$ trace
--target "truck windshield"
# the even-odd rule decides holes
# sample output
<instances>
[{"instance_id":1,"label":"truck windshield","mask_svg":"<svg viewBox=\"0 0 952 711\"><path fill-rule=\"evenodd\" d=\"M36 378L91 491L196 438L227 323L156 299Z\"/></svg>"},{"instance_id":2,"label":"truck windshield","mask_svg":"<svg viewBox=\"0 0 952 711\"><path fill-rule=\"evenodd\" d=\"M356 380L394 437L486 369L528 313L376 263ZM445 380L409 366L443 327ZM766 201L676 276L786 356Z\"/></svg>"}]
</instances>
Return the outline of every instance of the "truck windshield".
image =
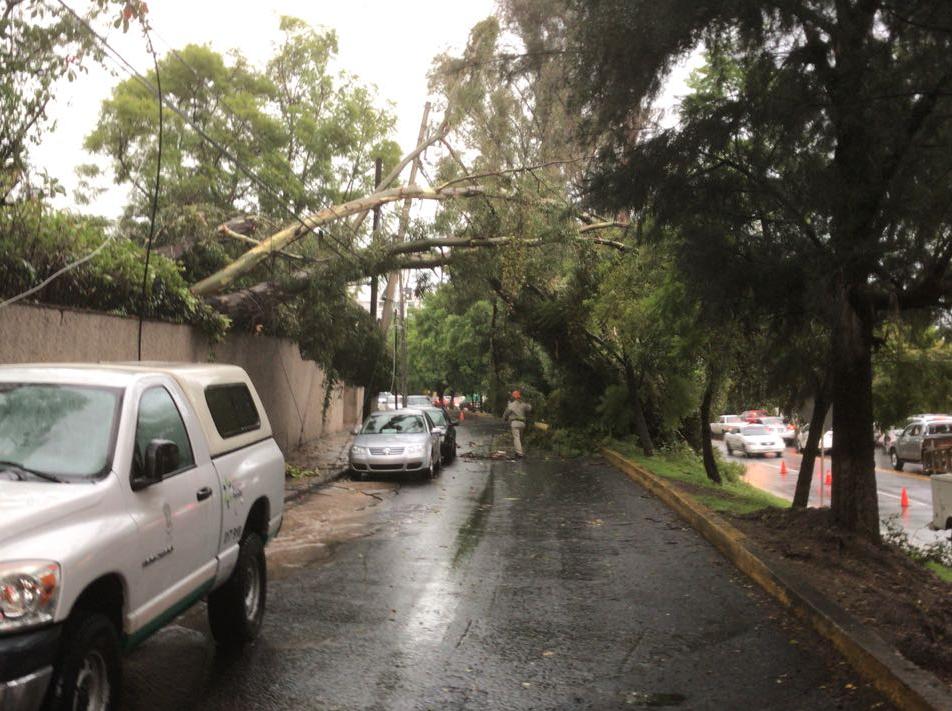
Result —
<instances>
[{"instance_id":1,"label":"truck windshield","mask_svg":"<svg viewBox=\"0 0 952 711\"><path fill-rule=\"evenodd\" d=\"M21 383L0 383L0 470L10 470L24 478L55 479L83 479L96 477L109 469L119 394L117 390L72 385Z\"/></svg>"}]
</instances>

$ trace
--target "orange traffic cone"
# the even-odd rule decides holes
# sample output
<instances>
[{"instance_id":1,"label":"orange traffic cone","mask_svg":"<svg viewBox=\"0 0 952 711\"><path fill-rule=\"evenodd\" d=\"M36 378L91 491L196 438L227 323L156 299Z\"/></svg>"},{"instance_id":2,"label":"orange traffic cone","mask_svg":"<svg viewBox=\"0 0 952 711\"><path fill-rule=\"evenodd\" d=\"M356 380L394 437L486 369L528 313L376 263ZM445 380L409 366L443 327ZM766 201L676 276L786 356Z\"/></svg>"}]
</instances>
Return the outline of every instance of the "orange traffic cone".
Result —
<instances>
[{"instance_id":1,"label":"orange traffic cone","mask_svg":"<svg viewBox=\"0 0 952 711\"><path fill-rule=\"evenodd\" d=\"M828 470L826 474L825 483L827 485L831 485L832 483L832 476L831 471Z\"/></svg>"},{"instance_id":2,"label":"orange traffic cone","mask_svg":"<svg viewBox=\"0 0 952 711\"><path fill-rule=\"evenodd\" d=\"M784 459L781 461L780 470L780 475L785 477L788 473L787 467Z\"/></svg>"},{"instance_id":3,"label":"orange traffic cone","mask_svg":"<svg viewBox=\"0 0 952 711\"><path fill-rule=\"evenodd\" d=\"M901 507L905 509L909 507L909 499L907 491L904 486L901 491Z\"/></svg>"},{"instance_id":4,"label":"orange traffic cone","mask_svg":"<svg viewBox=\"0 0 952 711\"><path fill-rule=\"evenodd\" d=\"M461 422L465 421L465 411L466 410L462 409L460 410L459 421Z\"/></svg>"}]
</instances>

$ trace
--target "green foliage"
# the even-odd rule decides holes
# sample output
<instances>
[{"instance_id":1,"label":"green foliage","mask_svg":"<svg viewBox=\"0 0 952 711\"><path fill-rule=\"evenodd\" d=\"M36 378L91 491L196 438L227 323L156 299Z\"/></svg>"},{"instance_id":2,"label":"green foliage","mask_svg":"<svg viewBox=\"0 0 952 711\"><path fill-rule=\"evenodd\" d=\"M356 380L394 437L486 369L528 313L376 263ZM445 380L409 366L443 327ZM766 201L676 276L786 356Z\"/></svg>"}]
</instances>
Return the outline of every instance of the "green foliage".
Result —
<instances>
[{"instance_id":1,"label":"green foliage","mask_svg":"<svg viewBox=\"0 0 952 711\"><path fill-rule=\"evenodd\" d=\"M410 377L409 387L412 392L436 391L453 388L457 393L487 392L489 386L490 355L489 350L489 335L491 319L491 304L482 299L469 305L460 313L454 313L455 306L450 289L440 289L424 297L421 307L410 312L407 321L407 337Z\"/></svg>"},{"instance_id":2,"label":"green foliage","mask_svg":"<svg viewBox=\"0 0 952 711\"><path fill-rule=\"evenodd\" d=\"M295 465L290 463L286 463L286 478L295 479L301 479L310 477L316 475L315 471Z\"/></svg>"},{"instance_id":3,"label":"green foliage","mask_svg":"<svg viewBox=\"0 0 952 711\"><path fill-rule=\"evenodd\" d=\"M156 244L204 250L202 257L189 260L189 278L201 279L223 259L208 259L216 249L229 261L248 248L236 242L210 249L204 243L219 239L214 228L238 214L252 214L251 236L265 236L299 216L365 193L373 186L373 158L380 155L389 166L398 160L399 147L387 137L395 127L391 112L375 107L376 94L349 76L334 76L329 67L338 49L334 31L316 31L298 19L285 17L280 20L282 38L264 69L251 65L237 52L224 57L206 46L190 45L158 60L164 97L187 113L189 122L174 112L165 110L160 204ZM154 96L136 79L120 82L103 104L97 125L86 138L86 149L110 159L116 181L131 188L121 228L135 240L145 240L158 150L158 112ZM318 238L309 235L295 246L296 251L312 257L322 252ZM326 228L340 242L352 242L354 237L341 223ZM271 277L270 265L247 277L255 281ZM192 124L231 154L241 165L223 155ZM95 177L95 168L83 166L87 181Z\"/></svg>"},{"instance_id":4,"label":"green foliage","mask_svg":"<svg viewBox=\"0 0 952 711\"><path fill-rule=\"evenodd\" d=\"M384 382L382 376L390 362L384 339L370 315L350 295L346 287L350 274L344 269L337 273L326 272L323 280L313 282L299 301L295 314L296 322L290 327L300 346L302 355L317 362L326 372L329 396L331 386L341 381L357 385L367 385L376 377L376 382Z\"/></svg>"},{"instance_id":5,"label":"green foliage","mask_svg":"<svg viewBox=\"0 0 952 711\"><path fill-rule=\"evenodd\" d=\"M632 431L633 423L633 415L630 404L630 399L627 387L619 384L612 384L607 387L601 397L596 410L599 416L601 429L610 436L617 437L626 435Z\"/></svg>"},{"instance_id":6,"label":"green foliage","mask_svg":"<svg viewBox=\"0 0 952 711\"><path fill-rule=\"evenodd\" d=\"M883 426L903 425L908 415L924 412L952 412L952 343L933 325L886 323L881 330L882 344L874 355L873 403L876 421Z\"/></svg>"},{"instance_id":7,"label":"green foliage","mask_svg":"<svg viewBox=\"0 0 952 711\"><path fill-rule=\"evenodd\" d=\"M38 284L61 268L90 253L107 239L107 230L102 221L47 208L37 201L28 201L0 208L0 297L10 298ZM143 248L126 239L116 237L95 258L63 274L34 296L36 300L58 305L93 309L123 315L137 315L140 309L144 255ZM169 259L152 254L147 283L147 317L197 325L213 338L221 337L228 326L228 320L192 295L178 265Z\"/></svg>"},{"instance_id":8,"label":"green foliage","mask_svg":"<svg viewBox=\"0 0 952 711\"><path fill-rule=\"evenodd\" d=\"M89 61L102 57L87 33L61 7L38 0L8 0L0 17L0 139L0 203L8 202L13 195L41 197L61 191L60 187L43 175L38 182L31 173L28 157L29 147L40 142L43 132L48 126L46 112L48 104L64 81L72 81L88 68ZM99 0L89 8L94 16L107 8L106 0Z\"/></svg>"},{"instance_id":9,"label":"green foliage","mask_svg":"<svg viewBox=\"0 0 952 711\"><path fill-rule=\"evenodd\" d=\"M526 430L527 446L546 450L562 458L576 458L589 455L596 451L602 439L596 432L573 429L553 428L544 431L531 428Z\"/></svg>"}]
</instances>

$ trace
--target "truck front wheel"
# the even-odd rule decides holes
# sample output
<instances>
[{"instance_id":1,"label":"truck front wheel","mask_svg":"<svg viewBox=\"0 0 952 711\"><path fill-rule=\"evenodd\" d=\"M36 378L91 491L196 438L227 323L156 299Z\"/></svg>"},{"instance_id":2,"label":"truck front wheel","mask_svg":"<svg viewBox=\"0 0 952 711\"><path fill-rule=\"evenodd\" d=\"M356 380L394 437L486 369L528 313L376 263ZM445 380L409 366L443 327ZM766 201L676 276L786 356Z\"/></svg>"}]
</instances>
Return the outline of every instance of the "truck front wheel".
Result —
<instances>
[{"instance_id":1,"label":"truck front wheel","mask_svg":"<svg viewBox=\"0 0 952 711\"><path fill-rule=\"evenodd\" d=\"M226 583L209 595L208 612L211 631L217 643L224 648L238 649L255 639L260 631L266 602L267 576L264 548L260 535L250 532L241 542L236 566Z\"/></svg>"},{"instance_id":2,"label":"truck front wheel","mask_svg":"<svg viewBox=\"0 0 952 711\"><path fill-rule=\"evenodd\" d=\"M66 625L62 651L49 699L49 708L53 711L64 711L68 709L88 709L92 711L111 711L117 708L121 674L118 633L107 616L100 613L78 612Z\"/></svg>"}]
</instances>

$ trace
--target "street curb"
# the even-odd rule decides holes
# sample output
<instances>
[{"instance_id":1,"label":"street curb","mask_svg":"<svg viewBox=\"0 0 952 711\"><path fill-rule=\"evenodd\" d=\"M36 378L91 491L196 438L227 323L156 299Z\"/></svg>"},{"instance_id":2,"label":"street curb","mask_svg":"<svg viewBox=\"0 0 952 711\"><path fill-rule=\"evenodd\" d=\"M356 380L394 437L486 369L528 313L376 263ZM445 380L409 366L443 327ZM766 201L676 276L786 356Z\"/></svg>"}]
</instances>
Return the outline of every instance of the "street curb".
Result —
<instances>
[{"instance_id":1,"label":"street curb","mask_svg":"<svg viewBox=\"0 0 952 711\"><path fill-rule=\"evenodd\" d=\"M899 708L910 711L939 711L952 709L952 691L934 675L910 662L877 634L863 625L844 609L824 596L781 562L775 559L722 517L679 492L672 485L611 449L601 448L602 453L610 463L657 497L691 525L739 569L798 616L811 624L816 631L831 642L857 672L866 678Z\"/></svg>"}]
</instances>

